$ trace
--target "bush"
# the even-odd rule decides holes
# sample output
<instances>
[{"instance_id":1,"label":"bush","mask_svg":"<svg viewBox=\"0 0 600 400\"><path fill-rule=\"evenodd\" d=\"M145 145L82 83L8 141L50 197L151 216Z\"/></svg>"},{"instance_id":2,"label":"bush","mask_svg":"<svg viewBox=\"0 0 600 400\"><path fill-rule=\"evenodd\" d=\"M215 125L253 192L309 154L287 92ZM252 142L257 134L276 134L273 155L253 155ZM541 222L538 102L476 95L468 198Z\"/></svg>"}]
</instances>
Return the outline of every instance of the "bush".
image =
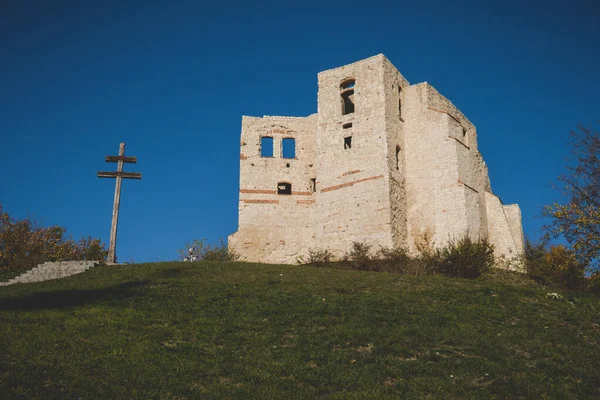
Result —
<instances>
[{"instance_id":1,"label":"bush","mask_svg":"<svg viewBox=\"0 0 600 400\"><path fill-rule=\"evenodd\" d=\"M347 251L342 261L342 264L356 270L398 273L413 275L422 275L426 273L426 268L423 268L422 261L418 258L412 258L408 255L407 251L401 248L389 248L381 246L374 254L372 251L372 246L363 242L353 242L351 250Z\"/></svg>"},{"instance_id":2,"label":"bush","mask_svg":"<svg viewBox=\"0 0 600 400\"><path fill-rule=\"evenodd\" d=\"M485 240L475 242L468 237L450 243L445 248L435 249L429 244L418 247L421 254L412 258L405 249L399 248L390 248L382 247L373 254L371 245L363 242L353 242L352 247L344 256L338 267L369 271L381 271L413 275L421 275L440 274L454 277L477 278L491 269L494 263L493 247ZM310 249L308 261L300 257L297 261L302 264L307 263L317 265L332 263L335 259L329 250Z\"/></svg>"},{"instance_id":3,"label":"bush","mask_svg":"<svg viewBox=\"0 0 600 400\"><path fill-rule=\"evenodd\" d=\"M551 246L547 256L548 263L553 266L554 271L553 272L555 279L567 289L582 289L585 285L585 265L577 260L575 252L562 245L558 245L556 246Z\"/></svg>"},{"instance_id":4,"label":"bush","mask_svg":"<svg viewBox=\"0 0 600 400\"><path fill-rule=\"evenodd\" d=\"M40 227L30 219L16 220L3 210L0 203L0 271L22 271L32 268L38 264L48 261L83 260L93 260L104 261L109 253L100 239L83 238L76 242L71 238L65 239L66 229L60 226Z\"/></svg>"},{"instance_id":5,"label":"bush","mask_svg":"<svg viewBox=\"0 0 600 400\"><path fill-rule=\"evenodd\" d=\"M388 272L406 273L411 275L416 274L410 270L410 266L414 264L411 259L406 250L399 248L391 248L382 247L376 252L375 257L378 266L378 270Z\"/></svg>"},{"instance_id":6,"label":"bush","mask_svg":"<svg viewBox=\"0 0 600 400\"><path fill-rule=\"evenodd\" d=\"M380 271L392 273L398 273L410 275L426 275L429 271L426 265L420 257L410 257L405 249L397 247L393 248L381 247L374 254L372 251L372 246L362 242L353 242L353 248L345 254L343 263L350 266L353 269L368 271Z\"/></svg>"},{"instance_id":7,"label":"bush","mask_svg":"<svg viewBox=\"0 0 600 400\"><path fill-rule=\"evenodd\" d=\"M547 284L550 282L547 271L549 268L546 257L547 250L545 245L541 243L537 244L532 243L529 239L526 239L525 244L524 258L525 260L525 266L527 274L538 283Z\"/></svg>"},{"instance_id":8,"label":"bush","mask_svg":"<svg viewBox=\"0 0 600 400\"><path fill-rule=\"evenodd\" d=\"M587 278L586 287L586 288L590 293L600 294L600 272L596 272Z\"/></svg>"},{"instance_id":9,"label":"bush","mask_svg":"<svg viewBox=\"0 0 600 400\"><path fill-rule=\"evenodd\" d=\"M83 237L76 243L73 244L74 248L74 260L78 260L101 261L105 260L108 254L108 250L105 248L105 244L100 241L100 239L89 236L87 238Z\"/></svg>"},{"instance_id":10,"label":"bush","mask_svg":"<svg viewBox=\"0 0 600 400\"><path fill-rule=\"evenodd\" d=\"M437 272L443 275L454 277L460 277L473 279L479 277L493 268L494 262L493 246L486 240L473 241L468 235L456 241L452 239L446 247L437 250L430 261L434 265Z\"/></svg>"},{"instance_id":11,"label":"bush","mask_svg":"<svg viewBox=\"0 0 600 400\"><path fill-rule=\"evenodd\" d=\"M352 249L345 254L343 258L343 263L349 263L353 269L362 270L378 270L375 264L371 262L371 245L363 242L353 242Z\"/></svg>"},{"instance_id":12,"label":"bush","mask_svg":"<svg viewBox=\"0 0 600 400\"><path fill-rule=\"evenodd\" d=\"M478 278L489 271L494 267L494 261L493 246L485 239L474 241L470 236L466 235L460 239L450 240L445 247L435 248L431 239L428 235L423 235L416 243L419 256L412 259L413 268L417 274L438 274L453 277L459 277L471 279Z\"/></svg>"},{"instance_id":13,"label":"bush","mask_svg":"<svg viewBox=\"0 0 600 400\"><path fill-rule=\"evenodd\" d=\"M431 254L427 253L419 255L420 256L411 257L405 249L399 248L391 248L381 247L377 252L375 256L375 261L378 265L377 270L393 273L397 273L416 276L429 275L434 272L434 267L431 265L436 265Z\"/></svg>"},{"instance_id":14,"label":"bush","mask_svg":"<svg viewBox=\"0 0 600 400\"><path fill-rule=\"evenodd\" d=\"M545 285L558 286L568 289L581 289L586 286L585 275L585 265L577 260L575 252L563 245L547 246L543 244L533 244L527 239L525 249L525 265L529 276L536 281Z\"/></svg>"},{"instance_id":15,"label":"bush","mask_svg":"<svg viewBox=\"0 0 600 400\"><path fill-rule=\"evenodd\" d=\"M311 264L317 266L323 266L335 262L335 257L332 252L328 249L310 248L308 251L308 258L306 259L301 256L297 258L297 264Z\"/></svg>"},{"instance_id":16,"label":"bush","mask_svg":"<svg viewBox=\"0 0 600 400\"><path fill-rule=\"evenodd\" d=\"M338 267L369 271L382 271L416 276L435 274L472 279L480 278L485 274L490 279L514 284L520 286L529 287L538 283L562 287L566 289L586 289L590 291L600 293L600 273L595 274L586 279L584 274L585 266L576 259L574 252L562 245L547 247L542 244L534 245L528 239L525 244L525 254L508 259L506 257L495 260L493 246L486 240L474 241L468 236L450 242L444 247L436 249L425 235L417 245L419 256L410 256L407 251L401 248L390 248L382 247L374 254L371 245L363 242L353 242L352 247L344 256ZM301 257L297 258L299 264L330 265L336 261L329 249L314 249L309 249L308 261ZM527 274L521 274L524 265ZM505 269L493 268L497 264Z\"/></svg>"},{"instance_id":17,"label":"bush","mask_svg":"<svg viewBox=\"0 0 600 400\"><path fill-rule=\"evenodd\" d=\"M182 249L178 250L183 261L206 261L227 262L239 260L239 254L234 250L229 248L222 238L219 240L219 244L211 246L210 244L205 243L206 239L204 238L200 240L195 239L192 243L188 243L185 250Z\"/></svg>"}]
</instances>

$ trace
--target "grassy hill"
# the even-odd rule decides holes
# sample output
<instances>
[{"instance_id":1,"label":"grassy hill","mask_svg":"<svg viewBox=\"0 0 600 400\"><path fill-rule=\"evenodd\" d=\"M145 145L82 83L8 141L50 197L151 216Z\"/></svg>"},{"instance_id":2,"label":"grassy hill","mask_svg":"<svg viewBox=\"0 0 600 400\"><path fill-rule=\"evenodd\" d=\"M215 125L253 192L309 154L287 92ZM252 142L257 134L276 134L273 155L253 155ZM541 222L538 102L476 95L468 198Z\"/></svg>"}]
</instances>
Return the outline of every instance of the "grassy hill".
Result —
<instances>
[{"instance_id":1,"label":"grassy hill","mask_svg":"<svg viewBox=\"0 0 600 400\"><path fill-rule=\"evenodd\" d=\"M546 299L546 288L521 288L493 281L453 279L442 277L410 277L393 274L296 266L282 266L236 263L158 263L127 266L99 267L85 273L57 281L0 287L0 397L8 399L187 399L260 398L313 399L442 398L446 399L541 398L600 398L600 298L576 293L568 301Z\"/></svg>"}]
</instances>

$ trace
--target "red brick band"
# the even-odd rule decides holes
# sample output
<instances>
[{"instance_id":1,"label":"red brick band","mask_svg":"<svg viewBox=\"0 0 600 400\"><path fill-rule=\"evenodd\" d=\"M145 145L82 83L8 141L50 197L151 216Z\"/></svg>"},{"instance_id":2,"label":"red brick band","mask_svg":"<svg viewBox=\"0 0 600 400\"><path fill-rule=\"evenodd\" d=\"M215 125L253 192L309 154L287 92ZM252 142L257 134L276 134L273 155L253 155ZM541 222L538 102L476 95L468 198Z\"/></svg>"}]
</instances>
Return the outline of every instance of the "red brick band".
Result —
<instances>
[{"instance_id":1,"label":"red brick band","mask_svg":"<svg viewBox=\"0 0 600 400\"><path fill-rule=\"evenodd\" d=\"M277 194L277 190L257 189L240 189L240 193L249 194L268 194L273 195ZM292 191L291 195L310 196L314 194L313 192L305 191Z\"/></svg>"},{"instance_id":2,"label":"red brick band","mask_svg":"<svg viewBox=\"0 0 600 400\"><path fill-rule=\"evenodd\" d=\"M357 169L358 170L347 171L349 172L345 172L340 176L345 176L361 172L361 171Z\"/></svg>"},{"instance_id":3,"label":"red brick band","mask_svg":"<svg viewBox=\"0 0 600 400\"><path fill-rule=\"evenodd\" d=\"M241 201L245 203L258 204L277 204L280 202L277 200L257 200L249 199L245 199Z\"/></svg>"},{"instance_id":4,"label":"red brick band","mask_svg":"<svg viewBox=\"0 0 600 400\"><path fill-rule=\"evenodd\" d=\"M294 130L278 129L272 129L267 132L267 134L271 134L278 133L282 134L293 135Z\"/></svg>"},{"instance_id":5,"label":"red brick band","mask_svg":"<svg viewBox=\"0 0 600 400\"><path fill-rule=\"evenodd\" d=\"M342 184L336 185L321 189L321 192L327 192L355 185L355 184L360 183L367 181L373 180L380 179L384 177L383 175L378 175L380 176L375 176L367 178L365 178L353 181Z\"/></svg>"},{"instance_id":6,"label":"red brick band","mask_svg":"<svg viewBox=\"0 0 600 400\"><path fill-rule=\"evenodd\" d=\"M240 193L257 194L274 194L278 193L274 190L258 189L240 189Z\"/></svg>"}]
</instances>

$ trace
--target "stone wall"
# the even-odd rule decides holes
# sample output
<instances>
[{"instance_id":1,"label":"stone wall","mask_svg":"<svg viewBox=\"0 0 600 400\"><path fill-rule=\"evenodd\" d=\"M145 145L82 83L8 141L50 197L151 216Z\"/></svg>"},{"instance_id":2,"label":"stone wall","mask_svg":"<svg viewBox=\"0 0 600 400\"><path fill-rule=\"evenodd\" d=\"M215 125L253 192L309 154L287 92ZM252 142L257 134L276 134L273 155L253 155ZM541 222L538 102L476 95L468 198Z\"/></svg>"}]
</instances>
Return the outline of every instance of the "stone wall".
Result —
<instances>
[{"instance_id":1,"label":"stone wall","mask_svg":"<svg viewBox=\"0 0 600 400\"><path fill-rule=\"evenodd\" d=\"M383 69L380 57L373 57L366 60L323 72L318 74L318 117L317 154L318 192L315 213L315 228L319 246L330 248L337 256L351 247L353 241L392 246L390 211L390 199L385 118L385 97L383 91ZM354 81L354 103L355 111L344 115L341 97L344 83Z\"/></svg>"},{"instance_id":2,"label":"stone wall","mask_svg":"<svg viewBox=\"0 0 600 400\"><path fill-rule=\"evenodd\" d=\"M489 240L495 247L495 252L496 256L510 259L523 253L524 248L523 239L523 233L521 225L521 214L518 205L503 205L500 199L492 193L486 192L485 197L487 210L488 224L488 236Z\"/></svg>"},{"instance_id":3,"label":"stone wall","mask_svg":"<svg viewBox=\"0 0 600 400\"><path fill-rule=\"evenodd\" d=\"M314 190L310 179L316 179L315 156L315 140L317 116L315 114L305 118L299 118L267 116L260 118L244 116L242 120L242 131L240 147L240 180L239 231L230 236L230 245L238 250L244 260L267 262L294 262L299 253L297 249L303 249L311 246L313 222ZM295 158L283 158L282 143L284 138L295 139ZM269 137L273 139L273 148L272 157L261 156L261 137ZM282 183L291 184L291 195L278 194L278 186Z\"/></svg>"},{"instance_id":4,"label":"stone wall","mask_svg":"<svg viewBox=\"0 0 600 400\"><path fill-rule=\"evenodd\" d=\"M406 248L408 244L407 215L406 176L406 145L404 136L406 121L408 116L405 105L406 89L411 85L386 58L382 56L382 63L384 76L383 91L385 98L385 130L387 138L387 152L386 156L387 168L387 173L389 177L390 214L392 234L392 246Z\"/></svg>"},{"instance_id":5,"label":"stone wall","mask_svg":"<svg viewBox=\"0 0 600 400\"><path fill-rule=\"evenodd\" d=\"M245 260L278 263L293 263L311 248L328 248L338 256L350 249L355 240L377 246L400 246L414 252L426 238L430 245L438 246L468 234L474 239L487 238L496 246L498 255L523 253L523 239L520 210L517 205L505 206L492 194L486 165L478 150L476 128L451 102L426 83L411 85L382 54L318 74L318 113L305 118L287 117L243 117L240 159L239 231L230 236L229 244L239 252ZM284 138L294 138L296 142L296 157L288 160L282 157L280 141ZM263 135L274 139L274 157L261 157L260 143ZM292 191L288 194L278 193L278 183L292 184Z\"/></svg>"}]
</instances>

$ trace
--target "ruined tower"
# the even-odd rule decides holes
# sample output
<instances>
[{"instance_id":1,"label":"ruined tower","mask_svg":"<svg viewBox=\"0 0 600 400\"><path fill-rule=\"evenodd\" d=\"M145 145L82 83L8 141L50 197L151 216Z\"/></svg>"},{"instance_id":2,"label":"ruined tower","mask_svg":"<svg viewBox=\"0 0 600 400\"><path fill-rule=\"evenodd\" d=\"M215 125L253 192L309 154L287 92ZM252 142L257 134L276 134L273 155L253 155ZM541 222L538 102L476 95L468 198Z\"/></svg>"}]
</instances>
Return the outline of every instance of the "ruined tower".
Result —
<instances>
[{"instance_id":1,"label":"ruined tower","mask_svg":"<svg viewBox=\"0 0 600 400\"><path fill-rule=\"evenodd\" d=\"M474 239L487 238L495 247L496 255L514 256L523 253L523 239L520 210L517 205L506 206L492 193L486 166L478 150L476 129L456 107L427 83L411 85L382 54L318 74L318 112L307 117L243 117L241 137L239 223L238 231L229 237L229 245L241 254L243 260L276 263L294 263L299 256L305 256L310 248L327 248L338 256L349 250L354 240L376 246L401 247L415 251L418 243L426 239L434 246L444 245L449 240L467 235Z\"/></svg>"}]
</instances>

